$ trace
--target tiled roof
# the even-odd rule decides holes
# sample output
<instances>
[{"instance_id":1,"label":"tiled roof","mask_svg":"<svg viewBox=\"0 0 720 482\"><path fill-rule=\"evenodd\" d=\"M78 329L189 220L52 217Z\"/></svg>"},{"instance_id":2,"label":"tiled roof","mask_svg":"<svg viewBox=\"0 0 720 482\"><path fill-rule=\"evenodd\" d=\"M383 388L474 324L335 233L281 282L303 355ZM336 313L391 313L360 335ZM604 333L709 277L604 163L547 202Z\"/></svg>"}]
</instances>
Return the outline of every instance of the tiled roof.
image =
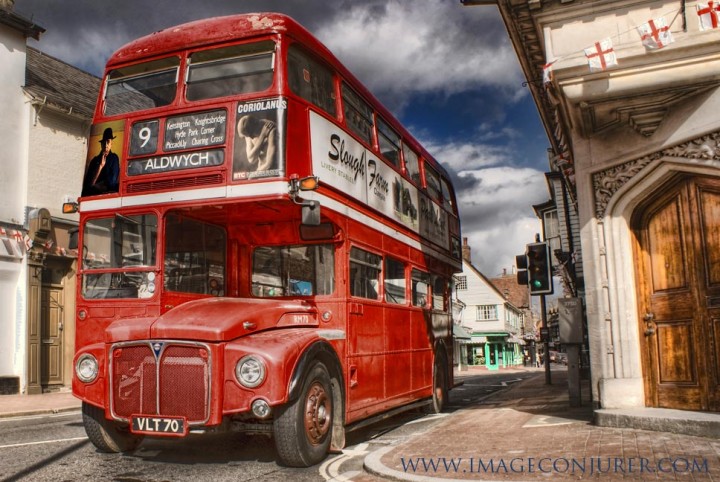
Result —
<instances>
[{"instance_id":1,"label":"tiled roof","mask_svg":"<svg viewBox=\"0 0 720 482\"><path fill-rule=\"evenodd\" d=\"M27 53L25 92L35 99L72 114L89 119L93 116L95 104L100 87L101 79L35 49L28 46Z\"/></svg>"},{"instance_id":2,"label":"tiled roof","mask_svg":"<svg viewBox=\"0 0 720 482\"><path fill-rule=\"evenodd\" d=\"M517 279L515 275L507 275L490 279L490 281L505 297L510 303L519 308L527 308L529 304L529 292L527 286L522 286L517 283Z\"/></svg>"}]
</instances>

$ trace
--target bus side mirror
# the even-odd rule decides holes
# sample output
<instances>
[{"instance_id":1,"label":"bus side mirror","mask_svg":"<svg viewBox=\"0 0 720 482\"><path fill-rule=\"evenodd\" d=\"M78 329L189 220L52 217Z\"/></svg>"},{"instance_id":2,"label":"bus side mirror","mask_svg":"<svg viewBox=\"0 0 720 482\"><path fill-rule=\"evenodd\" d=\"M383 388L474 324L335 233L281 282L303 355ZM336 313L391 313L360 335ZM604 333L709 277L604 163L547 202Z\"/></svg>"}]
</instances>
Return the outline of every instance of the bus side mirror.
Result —
<instances>
[{"instance_id":1,"label":"bus side mirror","mask_svg":"<svg viewBox=\"0 0 720 482\"><path fill-rule=\"evenodd\" d=\"M73 250L78 249L79 228L73 228L68 231L69 238L68 245L68 249Z\"/></svg>"},{"instance_id":2,"label":"bus side mirror","mask_svg":"<svg viewBox=\"0 0 720 482\"><path fill-rule=\"evenodd\" d=\"M320 207L320 202L315 200L308 201L302 201L302 219L301 223L304 225L317 226L321 224Z\"/></svg>"}]
</instances>

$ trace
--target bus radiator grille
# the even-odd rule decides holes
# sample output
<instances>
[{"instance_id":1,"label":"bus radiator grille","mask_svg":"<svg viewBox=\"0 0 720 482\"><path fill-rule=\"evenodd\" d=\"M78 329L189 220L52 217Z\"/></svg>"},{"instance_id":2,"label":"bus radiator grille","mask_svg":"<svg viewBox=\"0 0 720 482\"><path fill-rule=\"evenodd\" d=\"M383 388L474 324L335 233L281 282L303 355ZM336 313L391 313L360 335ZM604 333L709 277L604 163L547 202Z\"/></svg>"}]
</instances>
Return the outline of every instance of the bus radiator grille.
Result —
<instances>
[{"instance_id":1,"label":"bus radiator grille","mask_svg":"<svg viewBox=\"0 0 720 482\"><path fill-rule=\"evenodd\" d=\"M208 350L203 347L178 344L166 345L160 354L159 363L149 342L137 345L125 346L114 348L111 355L112 365L112 412L116 418L127 419L133 415L183 416L191 423L206 421L209 417L210 381L210 366Z\"/></svg>"}]
</instances>

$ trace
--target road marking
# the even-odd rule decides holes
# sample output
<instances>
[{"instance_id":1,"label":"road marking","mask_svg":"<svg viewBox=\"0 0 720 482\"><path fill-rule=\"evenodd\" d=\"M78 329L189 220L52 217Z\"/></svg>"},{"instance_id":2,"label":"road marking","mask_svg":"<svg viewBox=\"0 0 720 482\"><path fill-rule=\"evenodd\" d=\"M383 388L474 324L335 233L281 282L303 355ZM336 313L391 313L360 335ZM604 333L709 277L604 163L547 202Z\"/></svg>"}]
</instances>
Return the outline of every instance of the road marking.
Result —
<instances>
[{"instance_id":1,"label":"road marking","mask_svg":"<svg viewBox=\"0 0 720 482\"><path fill-rule=\"evenodd\" d=\"M15 444L4 445L0 445L0 449L9 448L13 448L26 446L46 444L65 442L73 441L86 440L89 438L85 436L84 437L80 437L61 439L50 440L42 441L30 442Z\"/></svg>"},{"instance_id":2,"label":"road marking","mask_svg":"<svg viewBox=\"0 0 720 482\"><path fill-rule=\"evenodd\" d=\"M45 418L53 418L73 416L80 414L80 411L74 411L72 412L67 412L52 414L42 414L25 416L11 417L4 417L0 418L0 423L12 422L17 421L38 419Z\"/></svg>"},{"instance_id":3,"label":"road marking","mask_svg":"<svg viewBox=\"0 0 720 482\"><path fill-rule=\"evenodd\" d=\"M341 454L323 463L319 469L319 472L325 481L347 482L351 480L351 478L362 473L358 471L352 471L341 474L339 470L342 464L346 461L356 456L367 454L368 443L362 443L353 447L355 448L344 449Z\"/></svg>"},{"instance_id":4,"label":"road marking","mask_svg":"<svg viewBox=\"0 0 720 482\"><path fill-rule=\"evenodd\" d=\"M407 422L403 425L408 425L425 422L434 420L434 419L447 417L450 413L439 413L437 414L427 415L418 419L412 420L408 422Z\"/></svg>"}]
</instances>

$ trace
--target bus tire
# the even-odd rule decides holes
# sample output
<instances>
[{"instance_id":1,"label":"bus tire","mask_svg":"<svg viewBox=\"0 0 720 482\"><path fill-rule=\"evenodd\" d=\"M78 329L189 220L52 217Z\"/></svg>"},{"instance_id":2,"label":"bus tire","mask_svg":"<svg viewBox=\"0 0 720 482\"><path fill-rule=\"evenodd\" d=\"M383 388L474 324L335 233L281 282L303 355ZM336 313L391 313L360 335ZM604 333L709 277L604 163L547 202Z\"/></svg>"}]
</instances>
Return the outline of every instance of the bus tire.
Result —
<instances>
[{"instance_id":1,"label":"bus tire","mask_svg":"<svg viewBox=\"0 0 720 482\"><path fill-rule=\"evenodd\" d=\"M143 437L132 434L126 429L122 428L112 421L105 419L103 410L87 403L83 402L82 407L83 422L86 433L88 437L93 444L99 451L107 453L116 453L133 451L141 442Z\"/></svg>"},{"instance_id":2,"label":"bus tire","mask_svg":"<svg viewBox=\"0 0 720 482\"><path fill-rule=\"evenodd\" d=\"M275 444L281 464L291 467L309 467L322 461L327 455L332 436L334 409L332 387L327 368L320 362L316 362L310 369L304 379L300 396L285 407L274 419L273 426Z\"/></svg>"},{"instance_id":3,"label":"bus tire","mask_svg":"<svg viewBox=\"0 0 720 482\"><path fill-rule=\"evenodd\" d=\"M437 414L442 412L447 402L448 397L447 380L447 364L443 355L436 355L433 367L432 400L426 410L427 414Z\"/></svg>"}]
</instances>

